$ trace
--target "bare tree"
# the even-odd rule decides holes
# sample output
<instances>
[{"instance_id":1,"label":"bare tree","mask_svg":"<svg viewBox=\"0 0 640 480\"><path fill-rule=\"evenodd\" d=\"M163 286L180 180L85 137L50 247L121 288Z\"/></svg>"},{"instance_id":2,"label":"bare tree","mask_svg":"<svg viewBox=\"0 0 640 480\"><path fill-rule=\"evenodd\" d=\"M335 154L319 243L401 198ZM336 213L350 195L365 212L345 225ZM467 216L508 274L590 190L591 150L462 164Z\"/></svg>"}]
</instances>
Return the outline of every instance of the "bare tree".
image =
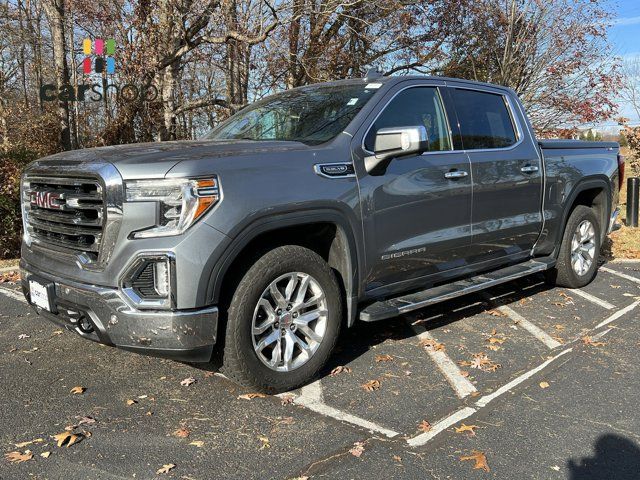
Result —
<instances>
[{"instance_id":1,"label":"bare tree","mask_svg":"<svg viewBox=\"0 0 640 480\"><path fill-rule=\"evenodd\" d=\"M640 121L640 57L634 57L625 60L622 64L622 69L621 69L623 77L622 85L618 95L632 107Z\"/></svg>"}]
</instances>

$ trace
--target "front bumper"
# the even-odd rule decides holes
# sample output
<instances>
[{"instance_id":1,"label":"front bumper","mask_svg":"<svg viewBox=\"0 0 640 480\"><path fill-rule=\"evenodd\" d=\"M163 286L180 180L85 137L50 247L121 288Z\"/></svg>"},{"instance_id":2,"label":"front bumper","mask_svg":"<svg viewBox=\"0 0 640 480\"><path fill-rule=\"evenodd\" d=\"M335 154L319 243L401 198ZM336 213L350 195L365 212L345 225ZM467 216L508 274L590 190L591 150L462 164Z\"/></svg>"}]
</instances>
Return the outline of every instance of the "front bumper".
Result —
<instances>
[{"instance_id":1,"label":"front bumper","mask_svg":"<svg viewBox=\"0 0 640 480\"><path fill-rule=\"evenodd\" d=\"M23 259L20 263L23 293L31 305L28 280L31 276L55 284L54 306L58 313L52 313L32 305L37 312L55 323L90 340L124 349L146 354L170 358L181 361L196 362L206 362L210 360L216 338L218 318L218 309L214 307L190 310L154 311L136 309L118 289L82 284L33 269ZM88 320L92 327L92 332L81 328L82 319Z\"/></svg>"}]
</instances>

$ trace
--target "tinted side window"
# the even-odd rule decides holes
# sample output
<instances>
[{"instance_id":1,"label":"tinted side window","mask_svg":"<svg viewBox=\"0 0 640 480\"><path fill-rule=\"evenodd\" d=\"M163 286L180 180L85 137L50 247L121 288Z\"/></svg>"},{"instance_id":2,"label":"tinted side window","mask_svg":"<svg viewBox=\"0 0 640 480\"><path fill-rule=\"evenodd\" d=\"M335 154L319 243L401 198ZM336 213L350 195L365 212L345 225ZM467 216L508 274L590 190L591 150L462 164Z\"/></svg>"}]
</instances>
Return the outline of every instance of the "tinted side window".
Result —
<instances>
[{"instance_id":1,"label":"tinted side window","mask_svg":"<svg viewBox=\"0 0 640 480\"><path fill-rule=\"evenodd\" d=\"M502 95L463 89L453 89L453 98L459 121L464 149L470 150L477 149L503 148L515 144L517 140L512 120Z\"/></svg>"},{"instance_id":2,"label":"tinted side window","mask_svg":"<svg viewBox=\"0 0 640 480\"><path fill-rule=\"evenodd\" d=\"M432 87L413 87L402 91L387 105L382 113L377 119L366 135L364 144L367 151L374 151L375 137L377 131L382 128L399 127L424 126L427 132L428 150L435 151L452 150L449 135L449 129L440 97L436 88Z\"/></svg>"}]
</instances>

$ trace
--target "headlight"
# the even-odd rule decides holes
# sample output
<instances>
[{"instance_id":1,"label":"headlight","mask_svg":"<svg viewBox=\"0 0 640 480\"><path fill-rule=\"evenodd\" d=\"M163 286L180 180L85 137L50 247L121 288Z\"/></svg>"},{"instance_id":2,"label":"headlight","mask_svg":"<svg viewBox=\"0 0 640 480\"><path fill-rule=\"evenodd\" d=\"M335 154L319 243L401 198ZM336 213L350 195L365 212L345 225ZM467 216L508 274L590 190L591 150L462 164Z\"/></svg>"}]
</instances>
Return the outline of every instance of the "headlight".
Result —
<instances>
[{"instance_id":1,"label":"headlight","mask_svg":"<svg viewBox=\"0 0 640 480\"><path fill-rule=\"evenodd\" d=\"M184 232L215 204L220 200L220 191L217 177L203 179L178 179L138 180L126 182L125 186L126 202L158 202L160 211L159 222L155 227L138 231L133 233L133 238L143 238L178 235Z\"/></svg>"}]
</instances>

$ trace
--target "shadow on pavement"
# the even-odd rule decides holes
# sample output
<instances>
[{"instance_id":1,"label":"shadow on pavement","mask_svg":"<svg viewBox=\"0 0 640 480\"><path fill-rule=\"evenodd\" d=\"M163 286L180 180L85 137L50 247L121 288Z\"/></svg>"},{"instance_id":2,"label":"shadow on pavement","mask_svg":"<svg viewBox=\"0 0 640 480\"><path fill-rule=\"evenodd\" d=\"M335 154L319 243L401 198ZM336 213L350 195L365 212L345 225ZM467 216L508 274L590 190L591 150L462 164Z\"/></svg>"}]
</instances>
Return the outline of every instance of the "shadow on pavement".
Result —
<instances>
[{"instance_id":1,"label":"shadow on pavement","mask_svg":"<svg viewBox=\"0 0 640 480\"><path fill-rule=\"evenodd\" d=\"M568 460L569 480L599 480L607 478L619 480L637 480L640 475L640 446L626 437L614 434L609 434L599 437L594 446L595 454L591 457L584 457L577 462L572 459Z\"/></svg>"}]
</instances>

